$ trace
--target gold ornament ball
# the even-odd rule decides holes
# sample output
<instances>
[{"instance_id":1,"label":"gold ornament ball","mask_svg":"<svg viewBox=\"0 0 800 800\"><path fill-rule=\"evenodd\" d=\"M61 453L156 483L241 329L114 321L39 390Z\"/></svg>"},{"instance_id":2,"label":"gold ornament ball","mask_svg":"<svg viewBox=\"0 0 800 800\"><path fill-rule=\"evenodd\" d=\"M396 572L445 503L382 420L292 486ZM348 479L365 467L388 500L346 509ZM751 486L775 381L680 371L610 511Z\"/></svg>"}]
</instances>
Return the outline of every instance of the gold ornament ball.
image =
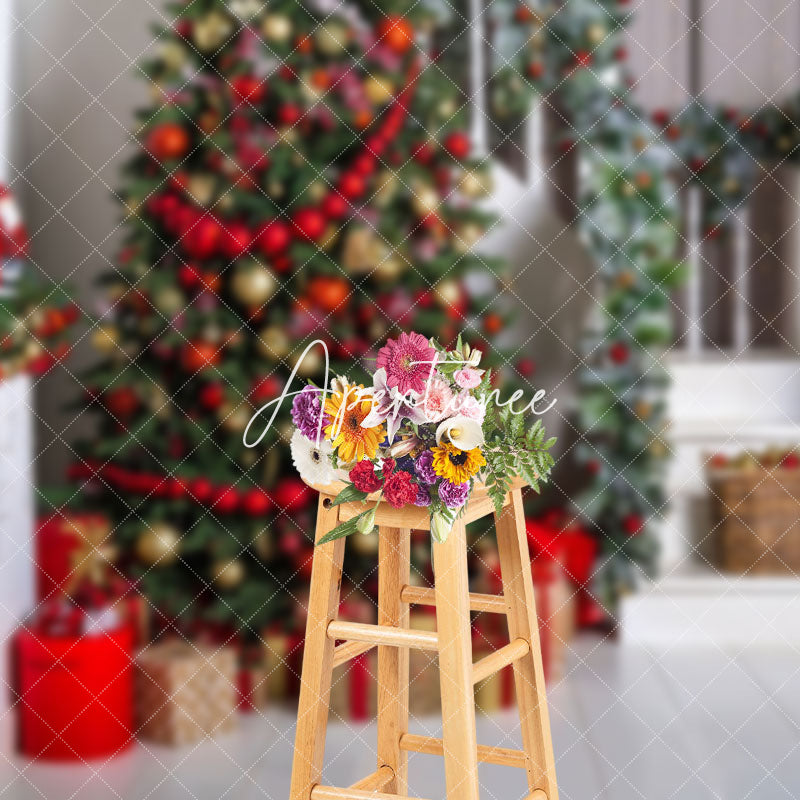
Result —
<instances>
[{"instance_id":1,"label":"gold ornament ball","mask_svg":"<svg viewBox=\"0 0 800 800\"><path fill-rule=\"evenodd\" d=\"M481 226L473 223L468 223L457 230L457 236L455 242L456 248L463 252L467 252L471 250L483 236L484 230Z\"/></svg>"},{"instance_id":2,"label":"gold ornament ball","mask_svg":"<svg viewBox=\"0 0 800 800\"><path fill-rule=\"evenodd\" d=\"M233 22L228 16L217 11L213 11L196 20L192 29L192 40L200 51L207 52L218 49L231 35L233 31Z\"/></svg>"},{"instance_id":3,"label":"gold ornament ball","mask_svg":"<svg viewBox=\"0 0 800 800\"><path fill-rule=\"evenodd\" d=\"M153 303L158 310L163 314L170 317L185 309L187 304L183 293L175 287L169 286L158 290L153 297Z\"/></svg>"},{"instance_id":4,"label":"gold ornament ball","mask_svg":"<svg viewBox=\"0 0 800 800\"><path fill-rule=\"evenodd\" d=\"M136 554L139 560L150 565L166 566L177 561L180 541L180 534L175 528L165 523L154 522L143 530L136 542Z\"/></svg>"},{"instance_id":5,"label":"gold ornament ball","mask_svg":"<svg viewBox=\"0 0 800 800\"><path fill-rule=\"evenodd\" d=\"M291 348L290 342L288 336L281 327L273 326L269 326L261 331L259 338L258 347L260 351L265 357L275 360L281 360L287 356Z\"/></svg>"},{"instance_id":6,"label":"gold ornament ball","mask_svg":"<svg viewBox=\"0 0 800 800\"><path fill-rule=\"evenodd\" d=\"M267 302L274 294L278 286L277 280L269 269L255 261L238 265L235 270L231 285L232 294L242 304L254 306L260 306Z\"/></svg>"},{"instance_id":7,"label":"gold ornament ball","mask_svg":"<svg viewBox=\"0 0 800 800\"><path fill-rule=\"evenodd\" d=\"M383 170L377 176L374 195L374 200L377 206L381 208L386 207L393 199L397 191L398 181L395 173L389 170Z\"/></svg>"},{"instance_id":8,"label":"gold ornament ball","mask_svg":"<svg viewBox=\"0 0 800 800\"><path fill-rule=\"evenodd\" d=\"M379 547L379 534L374 531L366 535L358 534L349 537L349 544L358 555L367 556L377 555Z\"/></svg>"},{"instance_id":9,"label":"gold ornament ball","mask_svg":"<svg viewBox=\"0 0 800 800\"><path fill-rule=\"evenodd\" d=\"M374 105L383 105L389 102L393 98L394 92L394 86L390 78L386 76L370 75L364 83L363 89L368 100Z\"/></svg>"},{"instance_id":10,"label":"gold ornament ball","mask_svg":"<svg viewBox=\"0 0 800 800\"><path fill-rule=\"evenodd\" d=\"M232 560L213 562L211 569L211 573L213 582L216 587L222 590L230 590L239 586L244 579L245 575L245 567L242 561L238 559L230 559Z\"/></svg>"},{"instance_id":11,"label":"gold ornament ball","mask_svg":"<svg viewBox=\"0 0 800 800\"><path fill-rule=\"evenodd\" d=\"M383 259L375 265L374 275L382 279L391 280L398 278L405 272L408 266L406 262L401 257L395 256L390 256Z\"/></svg>"},{"instance_id":12,"label":"gold ornament ball","mask_svg":"<svg viewBox=\"0 0 800 800\"><path fill-rule=\"evenodd\" d=\"M159 386L153 383L145 393L145 398L147 406L154 415L159 418L167 418L170 414L170 404L169 395Z\"/></svg>"},{"instance_id":13,"label":"gold ornament ball","mask_svg":"<svg viewBox=\"0 0 800 800\"><path fill-rule=\"evenodd\" d=\"M594 23L589 25L586 31L586 35L589 42L593 44L599 44L606 38L607 34L606 28L600 23Z\"/></svg>"},{"instance_id":14,"label":"gold ornament ball","mask_svg":"<svg viewBox=\"0 0 800 800\"><path fill-rule=\"evenodd\" d=\"M324 366L323 356L318 348L314 348L306 353L300 364L297 374L303 378L309 378L321 372ZM293 354L290 358L290 362L293 368L297 363L303 351L301 350Z\"/></svg>"},{"instance_id":15,"label":"gold ornament ball","mask_svg":"<svg viewBox=\"0 0 800 800\"><path fill-rule=\"evenodd\" d=\"M262 22L261 29L263 36L269 41L279 43L284 43L288 41L292 35L293 31L293 26L290 18L282 14L273 13L265 16Z\"/></svg>"},{"instance_id":16,"label":"gold ornament ball","mask_svg":"<svg viewBox=\"0 0 800 800\"><path fill-rule=\"evenodd\" d=\"M119 332L115 325L102 325L92 335L91 340L93 347L99 352L105 355L108 355L117 351L119 339Z\"/></svg>"},{"instance_id":17,"label":"gold ornament ball","mask_svg":"<svg viewBox=\"0 0 800 800\"><path fill-rule=\"evenodd\" d=\"M633 197L636 193L636 186L631 182L626 180L621 183L621 191L623 195L627 197Z\"/></svg>"},{"instance_id":18,"label":"gold ornament ball","mask_svg":"<svg viewBox=\"0 0 800 800\"><path fill-rule=\"evenodd\" d=\"M422 217L437 210L441 199L438 192L432 187L423 185L419 185L414 191L412 202L412 207L414 211L418 216Z\"/></svg>"},{"instance_id":19,"label":"gold ornament ball","mask_svg":"<svg viewBox=\"0 0 800 800\"><path fill-rule=\"evenodd\" d=\"M181 69L186 62L186 49L180 42L173 40L164 43L161 47L160 52L160 57L161 61L168 70L177 71Z\"/></svg>"},{"instance_id":20,"label":"gold ornament ball","mask_svg":"<svg viewBox=\"0 0 800 800\"><path fill-rule=\"evenodd\" d=\"M462 294L459 284L455 280L447 279L439 282L434 288L434 293L440 304L447 307L456 306L460 303Z\"/></svg>"},{"instance_id":21,"label":"gold ornament ball","mask_svg":"<svg viewBox=\"0 0 800 800\"><path fill-rule=\"evenodd\" d=\"M726 179L723 183L723 191L728 194L734 194L740 191L741 186L738 180L732 177Z\"/></svg>"},{"instance_id":22,"label":"gold ornament ball","mask_svg":"<svg viewBox=\"0 0 800 800\"><path fill-rule=\"evenodd\" d=\"M317 50L324 55L333 56L338 54L347 48L350 36L349 30L347 26L337 21L329 21L319 26L314 35L314 39Z\"/></svg>"},{"instance_id":23,"label":"gold ornament ball","mask_svg":"<svg viewBox=\"0 0 800 800\"><path fill-rule=\"evenodd\" d=\"M210 204L215 197L216 180L214 176L209 174L195 174L190 177L187 183L187 190L189 194L195 202L201 205L206 206Z\"/></svg>"},{"instance_id":24,"label":"gold ornament ball","mask_svg":"<svg viewBox=\"0 0 800 800\"><path fill-rule=\"evenodd\" d=\"M230 7L231 13L244 22L248 22L257 16L261 12L264 7L262 0L231 0Z\"/></svg>"},{"instance_id":25,"label":"gold ornament ball","mask_svg":"<svg viewBox=\"0 0 800 800\"><path fill-rule=\"evenodd\" d=\"M458 183L458 190L466 196L472 198L478 198L486 196L492 191L492 181L488 171L466 170Z\"/></svg>"},{"instance_id":26,"label":"gold ornament ball","mask_svg":"<svg viewBox=\"0 0 800 800\"><path fill-rule=\"evenodd\" d=\"M778 147L781 151L786 152L792 148L793 144L793 137L785 135L778 138L776 143Z\"/></svg>"},{"instance_id":27,"label":"gold ornament ball","mask_svg":"<svg viewBox=\"0 0 800 800\"><path fill-rule=\"evenodd\" d=\"M437 109L437 113L441 119L447 121L453 118L457 111L457 107L455 99L451 98L448 98L441 101Z\"/></svg>"},{"instance_id":28,"label":"gold ornament ball","mask_svg":"<svg viewBox=\"0 0 800 800\"><path fill-rule=\"evenodd\" d=\"M252 414L251 410L244 404L237 406L228 403L224 403L218 410L217 415L222 428L229 433L239 433L243 432L247 425Z\"/></svg>"}]
</instances>

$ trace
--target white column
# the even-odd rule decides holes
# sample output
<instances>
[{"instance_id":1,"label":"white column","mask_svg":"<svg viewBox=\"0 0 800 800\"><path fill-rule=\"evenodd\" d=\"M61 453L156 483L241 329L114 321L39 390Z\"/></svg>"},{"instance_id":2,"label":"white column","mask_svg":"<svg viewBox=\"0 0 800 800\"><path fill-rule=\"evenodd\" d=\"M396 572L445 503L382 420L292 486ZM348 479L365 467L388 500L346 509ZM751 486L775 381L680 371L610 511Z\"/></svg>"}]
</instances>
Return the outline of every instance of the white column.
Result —
<instances>
[{"instance_id":1,"label":"white column","mask_svg":"<svg viewBox=\"0 0 800 800\"><path fill-rule=\"evenodd\" d=\"M735 289L733 305L733 341L736 352L741 353L748 348L751 336L749 297L750 241L749 210L742 205L734 217L733 226L733 280Z\"/></svg>"},{"instance_id":2,"label":"white column","mask_svg":"<svg viewBox=\"0 0 800 800\"><path fill-rule=\"evenodd\" d=\"M487 75L485 49L486 44L485 39L486 23L483 0L469 0L468 12L469 16L470 86L472 109L471 132L475 155L482 156L488 153L489 143L487 90L486 92Z\"/></svg>"},{"instance_id":3,"label":"white column","mask_svg":"<svg viewBox=\"0 0 800 800\"><path fill-rule=\"evenodd\" d=\"M690 355L699 355L703 348L703 335L701 319L702 313L702 261L701 256L702 234L702 190L699 186L691 185L687 190L687 222L686 235L688 252L687 259L688 276L686 287L687 349Z\"/></svg>"}]
</instances>

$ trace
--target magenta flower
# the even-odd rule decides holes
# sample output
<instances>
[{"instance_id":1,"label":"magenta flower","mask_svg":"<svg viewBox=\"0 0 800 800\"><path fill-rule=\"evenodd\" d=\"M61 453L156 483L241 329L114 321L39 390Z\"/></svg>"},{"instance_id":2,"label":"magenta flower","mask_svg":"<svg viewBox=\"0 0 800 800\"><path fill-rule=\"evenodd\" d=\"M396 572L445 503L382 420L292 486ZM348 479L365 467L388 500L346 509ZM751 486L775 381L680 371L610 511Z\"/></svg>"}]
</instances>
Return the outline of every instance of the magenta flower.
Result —
<instances>
[{"instance_id":1,"label":"magenta flower","mask_svg":"<svg viewBox=\"0 0 800 800\"><path fill-rule=\"evenodd\" d=\"M443 479L438 488L438 493L440 498L449 509L458 508L464 505L469 497L470 489L470 482L454 483Z\"/></svg>"},{"instance_id":2,"label":"magenta flower","mask_svg":"<svg viewBox=\"0 0 800 800\"><path fill-rule=\"evenodd\" d=\"M376 363L378 368L386 368L387 384L390 388L396 388L403 396L410 392L422 393L425 389L426 382L432 373L436 351L421 334L404 332L395 340L389 339L384 347L379 350Z\"/></svg>"},{"instance_id":3,"label":"magenta flower","mask_svg":"<svg viewBox=\"0 0 800 800\"><path fill-rule=\"evenodd\" d=\"M466 367L456 371L453 376L456 384L463 389L469 389L476 388L481 382L484 371L471 367Z\"/></svg>"}]
</instances>

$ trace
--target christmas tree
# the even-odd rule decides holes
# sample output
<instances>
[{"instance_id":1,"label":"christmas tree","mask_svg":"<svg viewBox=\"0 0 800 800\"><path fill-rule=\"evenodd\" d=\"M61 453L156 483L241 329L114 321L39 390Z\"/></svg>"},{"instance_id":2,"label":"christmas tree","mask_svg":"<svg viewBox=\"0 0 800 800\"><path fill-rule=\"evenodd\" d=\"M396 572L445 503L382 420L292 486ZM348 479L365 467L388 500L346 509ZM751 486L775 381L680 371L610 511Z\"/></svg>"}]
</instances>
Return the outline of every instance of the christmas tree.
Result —
<instances>
[{"instance_id":1,"label":"christmas tree","mask_svg":"<svg viewBox=\"0 0 800 800\"><path fill-rule=\"evenodd\" d=\"M214 622L255 633L272 619L286 617L311 572L314 495L297 477L289 459L289 401L257 448L243 447L243 431L255 411L278 396L309 342L323 338L332 354L331 372L357 377L357 363L370 364L385 337L410 329L452 345L458 335L514 372L489 341L508 324L498 262L476 254L473 245L493 220L477 201L489 191L488 159L471 151L468 93L453 76L462 75L467 13L400 0L377 4L358 0L330 7L293 0L195 0L166 8L170 25L158 30L159 55L144 65L156 95L152 105L137 114L140 148L127 167L121 199L128 213L127 236L116 270L103 278L112 306L97 328L94 340L105 357L84 379L99 420L99 436L83 444L76 472L84 482L86 503L104 509L112 520L124 570L135 578L154 606L181 629ZM369 585L376 563L355 554L345 566L349 579ZM298 365L298 376L323 381L323 353L316 347ZM376 544L358 536L361 553Z\"/></svg>"}]
</instances>

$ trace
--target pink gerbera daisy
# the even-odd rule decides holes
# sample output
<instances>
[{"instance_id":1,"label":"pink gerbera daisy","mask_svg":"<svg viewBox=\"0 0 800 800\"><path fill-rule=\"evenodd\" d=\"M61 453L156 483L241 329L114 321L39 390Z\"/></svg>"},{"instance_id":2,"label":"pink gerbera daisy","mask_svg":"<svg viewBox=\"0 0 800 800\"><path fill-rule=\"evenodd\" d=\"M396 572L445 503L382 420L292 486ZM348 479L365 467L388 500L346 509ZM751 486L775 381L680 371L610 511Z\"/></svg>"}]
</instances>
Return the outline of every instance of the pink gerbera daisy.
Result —
<instances>
[{"instance_id":1,"label":"pink gerbera daisy","mask_svg":"<svg viewBox=\"0 0 800 800\"><path fill-rule=\"evenodd\" d=\"M390 388L395 388L405 396L409 391L422 393L434 367L435 350L423 335L415 333L401 333L397 340L388 339L386 345L379 350L376 363L378 368L386 368L387 384Z\"/></svg>"}]
</instances>

